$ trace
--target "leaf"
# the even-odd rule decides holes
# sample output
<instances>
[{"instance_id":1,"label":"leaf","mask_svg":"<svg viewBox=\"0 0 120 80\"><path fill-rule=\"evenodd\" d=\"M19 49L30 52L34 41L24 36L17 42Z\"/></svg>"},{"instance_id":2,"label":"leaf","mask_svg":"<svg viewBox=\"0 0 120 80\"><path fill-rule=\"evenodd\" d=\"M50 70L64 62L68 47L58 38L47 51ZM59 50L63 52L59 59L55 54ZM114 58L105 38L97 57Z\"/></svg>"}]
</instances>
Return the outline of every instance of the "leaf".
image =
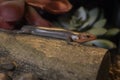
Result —
<instances>
[{"instance_id":1,"label":"leaf","mask_svg":"<svg viewBox=\"0 0 120 80\"><path fill-rule=\"evenodd\" d=\"M108 31L104 28L93 28L87 31L88 32L97 36L105 35L104 34Z\"/></svg>"},{"instance_id":2,"label":"leaf","mask_svg":"<svg viewBox=\"0 0 120 80\"><path fill-rule=\"evenodd\" d=\"M97 18L99 13L99 9L97 8L92 9L90 12L89 10L89 14L88 12L90 18L89 21L89 25L92 25L95 21Z\"/></svg>"},{"instance_id":3,"label":"leaf","mask_svg":"<svg viewBox=\"0 0 120 80\"><path fill-rule=\"evenodd\" d=\"M89 18L88 19L78 30L79 31L85 28L90 26L95 22L97 18L99 13L99 9L97 8L95 8L90 11L88 13Z\"/></svg>"},{"instance_id":4,"label":"leaf","mask_svg":"<svg viewBox=\"0 0 120 80\"><path fill-rule=\"evenodd\" d=\"M81 7L75 12L74 16L78 17L76 18L78 19L82 19L80 20L85 21L87 18L87 13L85 9L83 8L85 7Z\"/></svg>"},{"instance_id":5,"label":"leaf","mask_svg":"<svg viewBox=\"0 0 120 80\"><path fill-rule=\"evenodd\" d=\"M67 0L25 0L27 3L28 4L31 6L35 7L46 10L46 11L51 13L54 14L58 14L65 13L69 11L70 11L70 10L72 7L71 3Z\"/></svg>"},{"instance_id":6,"label":"leaf","mask_svg":"<svg viewBox=\"0 0 120 80\"><path fill-rule=\"evenodd\" d=\"M74 26L76 24L77 18L74 16L72 16L72 19L70 21L70 25Z\"/></svg>"},{"instance_id":7,"label":"leaf","mask_svg":"<svg viewBox=\"0 0 120 80\"><path fill-rule=\"evenodd\" d=\"M105 19L101 19L94 24L93 27L100 28L100 27L104 27L106 23L107 20L104 18Z\"/></svg>"},{"instance_id":8,"label":"leaf","mask_svg":"<svg viewBox=\"0 0 120 80\"><path fill-rule=\"evenodd\" d=\"M81 19L77 19L77 17L76 16L72 16L72 20L71 18L69 26L68 28L71 30L75 30L79 27L77 26L81 26L83 22Z\"/></svg>"},{"instance_id":9,"label":"leaf","mask_svg":"<svg viewBox=\"0 0 120 80\"><path fill-rule=\"evenodd\" d=\"M91 45L91 44L96 46L99 47L109 49L116 48L116 45L111 41L103 39L98 39L96 40L91 41L84 43L87 45Z\"/></svg>"},{"instance_id":10,"label":"leaf","mask_svg":"<svg viewBox=\"0 0 120 80\"><path fill-rule=\"evenodd\" d=\"M33 7L29 6L28 5L28 9L25 15L25 18L29 25L41 26L48 27L53 27L53 24L45 19L40 15L39 15L35 9Z\"/></svg>"},{"instance_id":11,"label":"leaf","mask_svg":"<svg viewBox=\"0 0 120 80\"><path fill-rule=\"evenodd\" d=\"M24 13L25 8L24 10L25 4L23 0L5 0L1 2L0 5L0 19L1 17L4 21L9 22L14 22L18 21L23 17Z\"/></svg>"},{"instance_id":12,"label":"leaf","mask_svg":"<svg viewBox=\"0 0 120 80\"><path fill-rule=\"evenodd\" d=\"M109 29L105 35L108 36L114 36L118 34L119 32L120 34L120 29L116 28L113 28Z\"/></svg>"}]
</instances>

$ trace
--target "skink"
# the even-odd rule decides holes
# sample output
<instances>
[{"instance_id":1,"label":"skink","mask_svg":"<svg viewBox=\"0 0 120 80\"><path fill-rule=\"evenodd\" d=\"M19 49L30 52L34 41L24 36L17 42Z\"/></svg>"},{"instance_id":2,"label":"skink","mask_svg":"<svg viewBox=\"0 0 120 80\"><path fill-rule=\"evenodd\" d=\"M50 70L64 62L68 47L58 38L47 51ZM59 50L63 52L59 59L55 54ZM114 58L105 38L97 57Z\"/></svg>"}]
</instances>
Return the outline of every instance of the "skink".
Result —
<instances>
[{"instance_id":1,"label":"skink","mask_svg":"<svg viewBox=\"0 0 120 80\"><path fill-rule=\"evenodd\" d=\"M68 31L64 29L56 28L50 28L42 27L38 27L26 25L22 27L21 30L15 30L11 31L2 29L0 29L0 31L2 31L10 33L14 33L17 34L15 33L20 34L30 34L39 36L43 36L44 38L44 36L54 38L66 40L69 42L73 41L72 42L82 43L96 39L96 36L92 34L88 33L79 33L71 31Z\"/></svg>"},{"instance_id":2,"label":"skink","mask_svg":"<svg viewBox=\"0 0 120 80\"><path fill-rule=\"evenodd\" d=\"M77 32L68 31L63 29L55 28L49 28L41 27L37 27L26 25L27 26L23 26L20 31L17 31L17 33L31 34L35 35L42 36L50 37L60 39L71 41L81 43L89 41L96 39L97 38L93 35L88 33L75 33Z\"/></svg>"}]
</instances>

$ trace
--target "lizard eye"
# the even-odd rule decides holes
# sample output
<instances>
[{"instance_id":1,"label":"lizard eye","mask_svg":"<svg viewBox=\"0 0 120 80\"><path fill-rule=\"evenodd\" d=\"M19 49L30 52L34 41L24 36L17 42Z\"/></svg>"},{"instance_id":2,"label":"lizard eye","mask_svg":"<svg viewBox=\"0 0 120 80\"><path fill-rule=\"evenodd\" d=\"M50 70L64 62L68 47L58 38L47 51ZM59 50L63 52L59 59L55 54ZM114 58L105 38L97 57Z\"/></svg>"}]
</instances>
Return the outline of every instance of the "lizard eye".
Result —
<instances>
[{"instance_id":1,"label":"lizard eye","mask_svg":"<svg viewBox=\"0 0 120 80\"><path fill-rule=\"evenodd\" d=\"M72 40L78 40L79 39L78 36L73 35L71 36Z\"/></svg>"},{"instance_id":2,"label":"lizard eye","mask_svg":"<svg viewBox=\"0 0 120 80\"><path fill-rule=\"evenodd\" d=\"M86 35L87 38L90 38L90 35Z\"/></svg>"}]
</instances>

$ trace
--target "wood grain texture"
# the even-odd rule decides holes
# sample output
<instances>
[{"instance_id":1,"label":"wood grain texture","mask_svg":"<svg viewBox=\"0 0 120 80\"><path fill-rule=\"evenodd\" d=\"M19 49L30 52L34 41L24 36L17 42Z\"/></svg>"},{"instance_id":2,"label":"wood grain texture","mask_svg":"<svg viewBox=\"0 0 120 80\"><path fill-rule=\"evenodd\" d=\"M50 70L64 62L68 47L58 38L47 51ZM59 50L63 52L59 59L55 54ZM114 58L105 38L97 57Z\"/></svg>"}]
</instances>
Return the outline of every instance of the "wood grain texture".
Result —
<instances>
[{"instance_id":1,"label":"wood grain texture","mask_svg":"<svg viewBox=\"0 0 120 80\"><path fill-rule=\"evenodd\" d=\"M0 46L5 47L10 53L10 55L21 61L23 61L31 64L35 64L38 68L43 69L44 69L43 72L41 72L42 77L47 80L96 80L97 76L102 63L103 63L103 58L106 58L104 62L105 62L107 66L106 70L104 74L107 74L109 69L109 57L107 53L107 57L105 57L107 50L102 48L98 48L85 46L82 45L78 46L68 45L65 41L61 40L54 39L42 37L29 35L21 35L9 34L2 32L0 32ZM103 80L105 80L106 79L101 79ZM99 79L97 79L97 80L101 80ZM102 70L104 70L103 68Z\"/></svg>"}]
</instances>

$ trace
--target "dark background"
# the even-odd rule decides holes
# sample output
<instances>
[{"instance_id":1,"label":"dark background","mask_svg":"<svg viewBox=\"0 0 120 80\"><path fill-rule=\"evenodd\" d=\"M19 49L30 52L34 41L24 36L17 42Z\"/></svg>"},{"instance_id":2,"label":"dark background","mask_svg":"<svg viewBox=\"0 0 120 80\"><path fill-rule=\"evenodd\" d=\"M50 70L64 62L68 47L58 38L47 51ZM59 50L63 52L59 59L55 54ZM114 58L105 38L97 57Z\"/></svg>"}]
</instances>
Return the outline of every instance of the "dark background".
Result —
<instances>
[{"instance_id":1,"label":"dark background","mask_svg":"<svg viewBox=\"0 0 120 80\"><path fill-rule=\"evenodd\" d=\"M89 9L91 8L98 7L103 9L105 14L106 19L107 17L108 23L109 24L120 28L120 1L118 0L70 0L71 4L75 5L74 6L73 10L74 9L76 9L80 7L81 6L83 6Z\"/></svg>"}]
</instances>

